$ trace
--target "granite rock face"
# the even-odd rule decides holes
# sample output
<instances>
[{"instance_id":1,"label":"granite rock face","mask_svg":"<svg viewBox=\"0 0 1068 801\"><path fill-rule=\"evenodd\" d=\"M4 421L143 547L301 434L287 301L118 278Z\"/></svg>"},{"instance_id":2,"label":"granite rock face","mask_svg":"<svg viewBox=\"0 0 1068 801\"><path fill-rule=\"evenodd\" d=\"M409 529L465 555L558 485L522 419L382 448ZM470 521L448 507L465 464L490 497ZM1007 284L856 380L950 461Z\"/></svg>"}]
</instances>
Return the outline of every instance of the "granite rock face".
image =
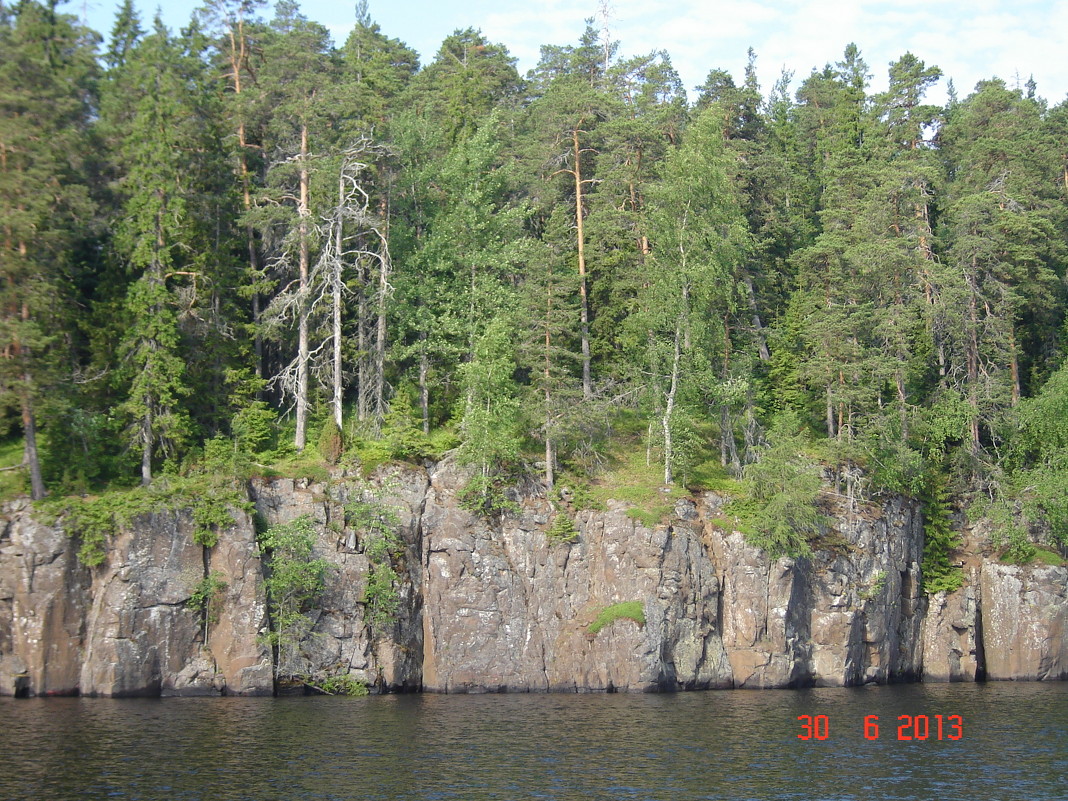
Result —
<instances>
[{"instance_id":1,"label":"granite rock face","mask_svg":"<svg viewBox=\"0 0 1068 801\"><path fill-rule=\"evenodd\" d=\"M370 484L353 478L342 478L329 484L287 479L254 482L250 490L258 513L268 527L304 516L311 518L320 534L313 556L327 560L333 567L318 608L313 611L314 625L311 636L301 646L293 664L286 665L291 673L313 675L348 675L373 687L398 691L420 690L422 649L420 537L420 519L427 488L426 472L420 469L381 470ZM398 609L393 622L378 632L366 620L364 599L370 563L364 552L366 542L363 533L345 524L345 506L350 502L374 498L392 511L403 552L398 559Z\"/></svg>"},{"instance_id":2,"label":"granite rock face","mask_svg":"<svg viewBox=\"0 0 1068 801\"><path fill-rule=\"evenodd\" d=\"M682 501L671 524L648 529L627 516L622 506L578 515L579 542L551 544L544 533L553 511L545 501L528 502L524 514L494 529L458 507L451 489L464 483L446 464L434 472L423 518L426 570L424 689L445 692L500 690L660 690L731 687L839 686L915 678L921 671L920 637L924 605L919 591L923 525L906 502L889 503L875 515L843 515L839 528L845 553L820 551L810 560L772 559L738 535L709 524L720 499L708 495L698 504ZM587 628L602 609L624 601L642 601L646 621L643 627L624 618L592 637Z\"/></svg>"},{"instance_id":3,"label":"granite rock face","mask_svg":"<svg viewBox=\"0 0 1068 801\"><path fill-rule=\"evenodd\" d=\"M982 602L982 639L987 679L1035 680L1068 679L1068 641L1065 637L1068 613L1068 568L1049 566L1019 566L985 562L979 583Z\"/></svg>"},{"instance_id":4,"label":"granite rock face","mask_svg":"<svg viewBox=\"0 0 1068 801\"><path fill-rule=\"evenodd\" d=\"M71 695L79 690L82 642L85 634L91 572L77 564L76 551L62 532L36 522L29 513L28 501L19 500L9 504L0 522L0 674L0 694Z\"/></svg>"},{"instance_id":5,"label":"granite rock face","mask_svg":"<svg viewBox=\"0 0 1068 801\"><path fill-rule=\"evenodd\" d=\"M0 690L3 694L132 696L230 694L267 694L274 690L270 653L257 639L265 620L265 603L251 520L240 514L209 558L192 540L192 522L185 513L163 512L142 518L110 541L104 564L92 569L77 565L77 547L59 530L35 523L25 502L15 502L6 508L5 532L0 549ZM202 620L186 603L208 569L218 571L226 585L217 621L208 624L206 642Z\"/></svg>"},{"instance_id":6,"label":"granite rock face","mask_svg":"<svg viewBox=\"0 0 1068 801\"><path fill-rule=\"evenodd\" d=\"M457 506L453 490L464 483L453 467L444 464L433 474L423 519L425 574L423 688L435 692L644 690L730 686L726 657L714 633L720 587L714 565L700 542L700 532L686 524L650 529L638 525L620 509L578 515L579 541L552 543L544 532L554 512L543 498L527 503L521 516L505 519L497 530ZM611 605L641 601L645 622L620 617L594 635L588 629L600 613Z\"/></svg>"},{"instance_id":7,"label":"granite rock face","mask_svg":"<svg viewBox=\"0 0 1068 801\"><path fill-rule=\"evenodd\" d=\"M317 534L313 555L330 563L325 591L310 614L311 631L285 658L284 673L357 678L378 691L487 692L500 691L623 691L853 685L904 680L971 681L979 678L1041 680L1068 678L1068 567L1002 565L971 552L962 590L927 598L921 591L922 520L914 505L900 498L867 507L829 494L825 511L835 522L808 559L772 558L723 525L722 498L712 493L676 501L671 517L653 528L638 523L620 503L598 512L575 512L563 497L552 502L536 489L512 496L520 511L489 522L463 509L456 495L469 476L449 459L427 468L382 468L367 482L340 472L328 483L285 479L252 481L248 492L263 525L275 525L307 516ZM0 519L0 694L173 695L273 693L274 659L262 636L268 629L265 574L250 514L234 510L233 523L210 550L195 544L190 514L165 510L140 518L110 539L104 564L90 569L77 563L77 542L35 520L27 501L6 504ZM366 606L369 536L352 517L351 510L369 499L387 512L398 543L392 552L397 608L391 620L370 621ZM198 582L213 572L226 584L208 624L187 603ZM547 533L556 514L571 515L579 536L574 542L553 542ZM594 634L590 626L607 608L635 601L643 614L619 616Z\"/></svg>"}]
</instances>

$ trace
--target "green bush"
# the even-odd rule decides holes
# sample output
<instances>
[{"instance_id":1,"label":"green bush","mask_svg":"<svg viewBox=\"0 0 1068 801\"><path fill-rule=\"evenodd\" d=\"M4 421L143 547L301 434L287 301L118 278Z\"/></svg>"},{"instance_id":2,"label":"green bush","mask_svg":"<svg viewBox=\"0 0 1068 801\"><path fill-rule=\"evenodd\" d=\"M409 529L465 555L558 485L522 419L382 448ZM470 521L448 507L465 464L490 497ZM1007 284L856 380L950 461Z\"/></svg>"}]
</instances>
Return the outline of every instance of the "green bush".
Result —
<instances>
[{"instance_id":1,"label":"green bush","mask_svg":"<svg viewBox=\"0 0 1068 801\"><path fill-rule=\"evenodd\" d=\"M397 587L398 574L389 562L372 562L368 572L364 595L366 618L373 631L380 631L396 620L400 599Z\"/></svg>"},{"instance_id":2,"label":"green bush","mask_svg":"<svg viewBox=\"0 0 1068 801\"><path fill-rule=\"evenodd\" d=\"M504 482L500 478L477 474L467 482L463 489L458 492L457 497L461 508L487 519L498 518L506 514L517 512L518 506L507 498Z\"/></svg>"},{"instance_id":3,"label":"green bush","mask_svg":"<svg viewBox=\"0 0 1068 801\"><path fill-rule=\"evenodd\" d=\"M276 433L275 414L265 401L251 400L231 418L231 431L240 451L249 455L258 455L270 449Z\"/></svg>"},{"instance_id":4,"label":"green bush","mask_svg":"<svg viewBox=\"0 0 1068 801\"><path fill-rule=\"evenodd\" d=\"M747 538L750 543L768 551L771 556L806 557L812 554L811 540L818 536L826 521L816 505L821 485L820 466L804 453L809 442L801 432L802 426L794 415L782 414L769 433L771 445L761 453L760 460L745 467L744 478L750 497L758 503L752 520L756 532Z\"/></svg>"},{"instance_id":5,"label":"green bush","mask_svg":"<svg viewBox=\"0 0 1068 801\"><path fill-rule=\"evenodd\" d=\"M579 533L570 515L565 512L557 512L555 515L551 524L546 532L547 538L551 544L570 543L577 541L579 537Z\"/></svg>"},{"instance_id":6,"label":"green bush","mask_svg":"<svg viewBox=\"0 0 1068 801\"><path fill-rule=\"evenodd\" d=\"M391 458L408 461L412 461L425 458L431 454L432 448L429 440L415 420L413 407L407 391L398 391L391 402L389 410L383 419L382 439L389 451Z\"/></svg>"},{"instance_id":7,"label":"green bush","mask_svg":"<svg viewBox=\"0 0 1068 801\"><path fill-rule=\"evenodd\" d=\"M306 614L317 600L325 587L327 573L332 569L332 565L324 559L313 557L313 550L316 534L314 524L308 516L302 516L290 522L273 526L257 538L260 545L267 555L267 577L264 582L269 606L270 630L266 638L267 642L278 649L276 664L276 677L295 674L292 667L299 650L299 644L311 631L312 621Z\"/></svg>"},{"instance_id":8,"label":"green bush","mask_svg":"<svg viewBox=\"0 0 1068 801\"><path fill-rule=\"evenodd\" d=\"M327 695L358 697L364 697L370 693L367 684L346 673L326 677L316 680L310 677L305 680L305 684Z\"/></svg>"},{"instance_id":9,"label":"green bush","mask_svg":"<svg viewBox=\"0 0 1068 801\"><path fill-rule=\"evenodd\" d=\"M212 570L208 575L202 578L194 588L187 602L187 606L195 611L201 619L203 630L203 643L207 643L209 625L218 622L222 595L228 585L223 579L222 573Z\"/></svg>"},{"instance_id":10,"label":"green bush","mask_svg":"<svg viewBox=\"0 0 1068 801\"><path fill-rule=\"evenodd\" d=\"M344 452L344 445L342 433L335 420L331 416L322 425L318 440L318 450L323 459L329 464L336 465Z\"/></svg>"},{"instance_id":11,"label":"green bush","mask_svg":"<svg viewBox=\"0 0 1068 801\"><path fill-rule=\"evenodd\" d=\"M373 631L381 631L395 620L400 604L397 573L393 566L393 560L400 558L403 552L403 545L397 534L398 518L396 511L377 497L369 485L360 483L355 486L352 497L344 506L346 526L356 531L363 544L364 552L370 563L363 600L366 611L366 619Z\"/></svg>"}]
</instances>

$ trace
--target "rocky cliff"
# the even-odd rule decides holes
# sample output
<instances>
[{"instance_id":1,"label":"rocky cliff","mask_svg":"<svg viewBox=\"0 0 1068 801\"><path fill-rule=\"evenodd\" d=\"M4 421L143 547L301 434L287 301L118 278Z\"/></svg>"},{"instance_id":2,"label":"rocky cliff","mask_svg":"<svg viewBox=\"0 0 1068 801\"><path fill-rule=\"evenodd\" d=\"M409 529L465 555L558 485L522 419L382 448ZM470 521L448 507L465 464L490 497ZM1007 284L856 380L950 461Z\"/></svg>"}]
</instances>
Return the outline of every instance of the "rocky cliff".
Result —
<instances>
[{"instance_id":1,"label":"rocky cliff","mask_svg":"<svg viewBox=\"0 0 1068 801\"><path fill-rule=\"evenodd\" d=\"M630 518L622 504L576 514L577 540L555 543L547 533L554 508L544 497L521 497L518 512L492 524L464 510L456 499L463 473L448 461L429 467L385 470L376 477L379 497L393 510L400 545L394 554L396 611L387 624L370 625L364 602L370 564L363 532L346 525L345 504L365 486L341 475L329 484L293 480L255 481L249 490L262 524L273 525L308 516L318 532L315 553L333 566L290 670L311 675L349 675L381 690L450 692L663 690L742 687L838 686L901 680L1068 679L1068 567L1003 565L977 556L968 558L968 583L957 593L926 598L919 587L923 524L913 505L898 498L879 506L833 508L837 524L810 559L770 558L725 525L714 493L677 502L671 519L651 529ZM194 544L189 514L169 511L146 515L110 539L104 564L90 569L78 564L76 544L60 529L39 524L25 500L4 506L0 532L0 694L169 695L273 693L273 655L263 636L268 629L268 608L252 516L239 510L213 549ZM189 604L196 585L210 574L226 585L207 621ZM599 630L593 622L622 603L642 611L613 617Z\"/></svg>"}]
</instances>

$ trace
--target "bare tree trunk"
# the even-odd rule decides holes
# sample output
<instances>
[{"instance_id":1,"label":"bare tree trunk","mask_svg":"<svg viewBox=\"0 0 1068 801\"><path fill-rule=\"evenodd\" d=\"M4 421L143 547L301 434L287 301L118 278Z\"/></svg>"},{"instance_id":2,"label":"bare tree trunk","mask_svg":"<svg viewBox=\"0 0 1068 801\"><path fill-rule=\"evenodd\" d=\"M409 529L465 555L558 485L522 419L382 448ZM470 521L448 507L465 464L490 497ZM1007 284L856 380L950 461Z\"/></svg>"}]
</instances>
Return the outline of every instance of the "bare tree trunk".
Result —
<instances>
[{"instance_id":1,"label":"bare tree trunk","mask_svg":"<svg viewBox=\"0 0 1068 801\"><path fill-rule=\"evenodd\" d=\"M966 346L966 358L969 389L968 393L971 416L969 423L971 444L971 450L973 454L978 454L980 449L980 440L978 398L979 364L978 325L978 314L976 300L976 291L973 281L973 275L967 276L969 292L969 334ZM973 272L978 266L973 262Z\"/></svg>"},{"instance_id":2,"label":"bare tree trunk","mask_svg":"<svg viewBox=\"0 0 1068 801\"><path fill-rule=\"evenodd\" d=\"M308 411L309 336L307 298L310 261L310 253L308 223L309 210L308 128L305 123L301 129L301 158L298 214L299 218L299 288L300 296L298 308L298 354L296 400L296 421L295 446L298 451L302 451L306 444L306 427Z\"/></svg>"},{"instance_id":3,"label":"bare tree trunk","mask_svg":"<svg viewBox=\"0 0 1068 801\"><path fill-rule=\"evenodd\" d=\"M142 486L150 486L152 479L152 471L151 462L153 438L152 431L152 413L149 408L142 419L142 447L141 480Z\"/></svg>"},{"instance_id":4,"label":"bare tree trunk","mask_svg":"<svg viewBox=\"0 0 1068 801\"><path fill-rule=\"evenodd\" d=\"M420 333L421 345L419 371L420 407L421 408L422 426L424 435L429 435L429 391L428 382L429 360L426 348L426 331Z\"/></svg>"},{"instance_id":5,"label":"bare tree trunk","mask_svg":"<svg viewBox=\"0 0 1068 801\"><path fill-rule=\"evenodd\" d=\"M331 274L332 288L332 321L333 369L332 373L333 411L335 422L339 430L342 426L343 414L343 375L342 352L342 294L344 208L346 201L344 174L346 165L343 161L339 175L339 190L334 249L335 263Z\"/></svg>"},{"instance_id":6,"label":"bare tree trunk","mask_svg":"<svg viewBox=\"0 0 1068 801\"><path fill-rule=\"evenodd\" d=\"M662 419L662 428L664 440L664 485L673 483L672 460L674 455L673 450L673 441L671 431L671 419L673 414L677 393L681 347L681 326L677 324L674 340L674 350L670 386L666 398L665 410Z\"/></svg>"},{"instance_id":7,"label":"bare tree trunk","mask_svg":"<svg viewBox=\"0 0 1068 801\"><path fill-rule=\"evenodd\" d=\"M759 315L752 279L747 276L743 279L747 290L749 305L752 315L752 324L754 333L757 339L758 349L758 354L761 361L770 361L770 354L763 331L763 327L761 319Z\"/></svg>"},{"instance_id":8,"label":"bare tree trunk","mask_svg":"<svg viewBox=\"0 0 1068 801\"><path fill-rule=\"evenodd\" d=\"M366 421L369 415L370 401L370 378L368 344L368 326L369 314L367 292L369 280L366 262L361 257L359 269L359 292L357 302L357 343L359 355L357 365L357 381L358 385L357 404L357 418L361 423Z\"/></svg>"},{"instance_id":9,"label":"bare tree trunk","mask_svg":"<svg viewBox=\"0 0 1068 801\"><path fill-rule=\"evenodd\" d=\"M24 433L24 463L30 472L31 490L31 496L35 501L45 497L46 492L42 476L36 438L36 424L28 389L23 391L21 402L21 410ZM23 374L23 380L28 388L31 380L29 374Z\"/></svg>"},{"instance_id":10,"label":"bare tree trunk","mask_svg":"<svg viewBox=\"0 0 1068 801\"><path fill-rule=\"evenodd\" d=\"M901 424L901 436L903 440L907 439L909 435L907 413L907 398L905 389L903 372L899 369L895 374L896 391L899 404Z\"/></svg>"},{"instance_id":11,"label":"bare tree trunk","mask_svg":"<svg viewBox=\"0 0 1068 801\"><path fill-rule=\"evenodd\" d=\"M379 281L377 303L377 317L374 371L375 377L374 404L374 422L375 432L379 430L386 411L385 406L385 391L384 370L386 347L386 302L388 290L389 264L388 252L384 252L379 259Z\"/></svg>"}]
</instances>

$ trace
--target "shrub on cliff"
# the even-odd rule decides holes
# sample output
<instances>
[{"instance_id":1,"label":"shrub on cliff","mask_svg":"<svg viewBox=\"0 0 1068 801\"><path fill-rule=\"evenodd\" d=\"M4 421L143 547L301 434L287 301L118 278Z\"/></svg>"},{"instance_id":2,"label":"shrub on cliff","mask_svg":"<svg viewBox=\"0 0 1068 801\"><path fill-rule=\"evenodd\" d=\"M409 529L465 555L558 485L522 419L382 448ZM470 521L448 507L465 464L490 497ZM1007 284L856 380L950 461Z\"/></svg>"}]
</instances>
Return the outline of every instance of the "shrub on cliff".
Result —
<instances>
[{"instance_id":1,"label":"shrub on cliff","mask_svg":"<svg viewBox=\"0 0 1068 801\"><path fill-rule=\"evenodd\" d=\"M754 531L746 537L752 544L765 549L773 556L785 555L795 557L809 556L813 552L809 541L819 534L825 520L816 507L821 481L819 465L805 454L808 443L798 419L792 413L779 416L768 435L769 444L756 463L745 466L744 477L750 495L756 506L753 517Z\"/></svg>"}]
</instances>

